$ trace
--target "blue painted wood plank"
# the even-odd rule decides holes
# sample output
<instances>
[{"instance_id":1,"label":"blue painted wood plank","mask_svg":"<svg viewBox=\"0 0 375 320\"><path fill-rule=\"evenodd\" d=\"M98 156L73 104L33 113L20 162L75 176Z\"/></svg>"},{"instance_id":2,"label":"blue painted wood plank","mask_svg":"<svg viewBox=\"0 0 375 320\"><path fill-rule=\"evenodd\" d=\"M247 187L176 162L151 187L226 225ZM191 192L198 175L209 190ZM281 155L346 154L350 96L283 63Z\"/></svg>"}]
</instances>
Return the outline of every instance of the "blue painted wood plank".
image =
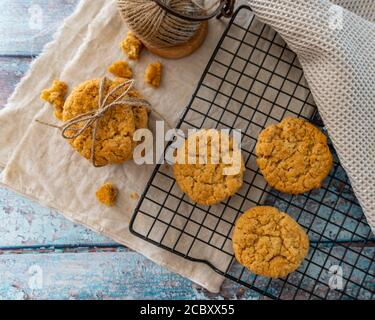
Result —
<instances>
[{"instance_id":1,"label":"blue painted wood plank","mask_svg":"<svg viewBox=\"0 0 375 320\"><path fill-rule=\"evenodd\" d=\"M195 285L191 281L170 272L166 269L157 265L138 254L127 250L119 250L115 252L79 253L27 254L10 254L0 255L0 273L1 277L0 290L0 299L254 299L260 297L252 291L226 280L221 294L211 294Z\"/></svg>"},{"instance_id":2,"label":"blue painted wood plank","mask_svg":"<svg viewBox=\"0 0 375 320\"><path fill-rule=\"evenodd\" d=\"M8 98L11 94L16 86L28 69L32 58L1 57L0 55L0 110L5 105Z\"/></svg>"},{"instance_id":3,"label":"blue painted wood plank","mask_svg":"<svg viewBox=\"0 0 375 320\"><path fill-rule=\"evenodd\" d=\"M76 245L114 245L113 241L107 238L89 230L83 226L77 225L69 221L59 214L51 210L45 208L34 202L24 198L9 190L4 188L0 188L0 248L10 246L14 247L21 246L34 246L65 245L69 246Z\"/></svg>"},{"instance_id":4,"label":"blue painted wood plank","mask_svg":"<svg viewBox=\"0 0 375 320\"><path fill-rule=\"evenodd\" d=\"M72 13L79 0L2 0L0 3L0 55L19 55L32 56L40 53L45 44L51 40L54 33L60 25L63 20Z\"/></svg>"}]
</instances>

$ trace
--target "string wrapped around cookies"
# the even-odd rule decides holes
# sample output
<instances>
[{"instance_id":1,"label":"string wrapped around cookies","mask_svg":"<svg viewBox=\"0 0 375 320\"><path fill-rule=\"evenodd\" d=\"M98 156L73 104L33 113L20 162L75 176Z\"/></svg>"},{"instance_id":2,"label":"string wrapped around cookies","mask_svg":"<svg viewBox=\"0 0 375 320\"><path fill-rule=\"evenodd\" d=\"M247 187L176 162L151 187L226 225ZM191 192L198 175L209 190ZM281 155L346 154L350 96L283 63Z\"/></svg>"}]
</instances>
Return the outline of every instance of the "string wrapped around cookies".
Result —
<instances>
[{"instance_id":1,"label":"string wrapped around cookies","mask_svg":"<svg viewBox=\"0 0 375 320\"><path fill-rule=\"evenodd\" d=\"M141 97L139 93L133 88L134 80L120 79L112 80L105 78L89 80L76 87L66 100L63 109L62 119L65 123L61 126L52 125L36 120L40 123L61 130L62 137L68 140L72 147L84 157L90 160L95 167L101 167L111 164L119 164L132 159L134 150L138 143L132 139L137 129L147 129L151 104Z\"/></svg>"},{"instance_id":2,"label":"string wrapped around cookies","mask_svg":"<svg viewBox=\"0 0 375 320\"><path fill-rule=\"evenodd\" d=\"M100 121L105 115L108 112L116 106L125 107L152 107L146 100L134 97L126 97L134 84L134 80L127 80L110 90L106 96L105 93L105 89L107 78L103 77L100 81L99 88L99 97L98 108L79 115L66 122L62 128L62 136L64 139L73 140L79 137L88 129L92 127L91 157L91 161L95 167L104 166L96 163L96 143L98 130ZM119 91L122 91L122 89L126 89L112 102L110 102L110 98Z\"/></svg>"}]
</instances>

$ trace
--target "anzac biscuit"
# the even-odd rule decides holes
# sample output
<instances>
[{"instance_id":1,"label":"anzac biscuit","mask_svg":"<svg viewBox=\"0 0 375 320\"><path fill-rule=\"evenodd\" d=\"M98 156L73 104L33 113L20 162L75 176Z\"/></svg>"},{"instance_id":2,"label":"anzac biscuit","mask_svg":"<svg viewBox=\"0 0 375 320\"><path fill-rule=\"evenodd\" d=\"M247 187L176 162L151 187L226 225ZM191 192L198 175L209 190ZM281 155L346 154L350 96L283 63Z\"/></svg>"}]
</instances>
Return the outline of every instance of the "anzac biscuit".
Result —
<instances>
[{"instance_id":1,"label":"anzac biscuit","mask_svg":"<svg viewBox=\"0 0 375 320\"><path fill-rule=\"evenodd\" d=\"M258 275L275 278L284 277L298 268L308 253L309 245L309 240L307 235L300 225L288 215L275 208L267 206L259 206L246 211L236 222L233 237L233 247L236 259L251 271Z\"/></svg>"},{"instance_id":2,"label":"anzac biscuit","mask_svg":"<svg viewBox=\"0 0 375 320\"><path fill-rule=\"evenodd\" d=\"M328 146L326 136L317 128L308 122L297 118L287 118L277 125L272 125L263 130L259 136L256 147L257 163L264 177L270 186L282 192L292 194L298 194L306 192L316 188L320 188L322 182L329 173L332 167L333 162L333 158Z\"/></svg>"},{"instance_id":3,"label":"anzac biscuit","mask_svg":"<svg viewBox=\"0 0 375 320\"><path fill-rule=\"evenodd\" d=\"M216 204L235 194L239 190L243 183L244 163L241 152L238 148L234 148L234 141L228 135L212 129L213 130L201 130L196 133L189 136L179 150L176 163L173 168L174 175L178 184L182 191L188 195L192 200L201 205L211 205ZM202 160L202 154L199 154L199 141L204 141L205 138L207 142L204 152L207 152L207 160L205 164ZM227 153L223 152L224 138L227 142ZM229 156L235 161L223 161ZM195 159L196 163L192 163L188 158ZM192 143L197 148L188 148ZM217 151L215 156L213 150ZM215 133L218 139L214 138Z\"/></svg>"},{"instance_id":4,"label":"anzac biscuit","mask_svg":"<svg viewBox=\"0 0 375 320\"><path fill-rule=\"evenodd\" d=\"M104 166L110 164L118 164L128 160L132 159L134 149L138 143L133 141L133 135L137 129L148 128L149 109L142 106L138 107L123 105L119 105L113 107L104 114L99 120L95 143L95 163L99 166ZM63 117L64 122L68 121L82 114L98 108L100 79L96 79L87 81L76 87L66 101L64 106ZM81 135L69 141L73 148L87 159L91 159L91 151L93 140L93 127L91 126L84 131ZM105 86L104 95L125 81L124 79L119 79L113 80L107 79ZM126 86L111 95L107 102L111 103L125 91ZM132 87L126 96L140 98L139 93ZM77 124L77 126L83 126L83 124Z\"/></svg>"}]
</instances>

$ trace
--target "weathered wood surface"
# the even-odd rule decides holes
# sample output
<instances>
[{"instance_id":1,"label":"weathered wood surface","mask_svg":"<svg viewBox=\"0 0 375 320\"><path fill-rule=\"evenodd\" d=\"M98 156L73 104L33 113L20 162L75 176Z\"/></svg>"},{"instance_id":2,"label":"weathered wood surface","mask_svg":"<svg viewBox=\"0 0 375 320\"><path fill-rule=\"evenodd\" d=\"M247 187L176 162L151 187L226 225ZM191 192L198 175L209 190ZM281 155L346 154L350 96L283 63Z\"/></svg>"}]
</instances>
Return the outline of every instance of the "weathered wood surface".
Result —
<instances>
[{"instance_id":1,"label":"weathered wood surface","mask_svg":"<svg viewBox=\"0 0 375 320\"><path fill-rule=\"evenodd\" d=\"M113 241L68 221L59 214L23 198L8 190L0 187L0 299L143 299L244 299L261 298L258 294L251 290L242 287L228 280L224 284L221 294L210 294L190 281L170 272L146 259L139 254L117 245ZM45 43L49 42L63 19L73 11L78 0L1 0L0 5L0 108L4 106L14 87L27 70L31 61L40 53ZM42 288L34 288L32 280L35 273L41 271L43 275Z\"/></svg>"},{"instance_id":2,"label":"weathered wood surface","mask_svg":"<svg viewBox=\"0 0 375 320\"><path fill-rule=\"evenodd\" d=\"M6 103L7 99L13 91L16 85L22 77L26 72L28 68L32 58L26 57L2 57L0 54L0 110Z\"/></svg>"},{"instance_id":3,"label":"weathered wood surface","mask_svg":"<svg viewBox=\"0 0 375 320\"><path fill-rule=\"evenodd\" d=\"M15 56L13 55L26 56L35 56L41 52L45 44L51 40L54 33L61 24L62 20L71 14L79 0L37 0L33 1L29 0L21 1L23 0L2 0L0 3L0 55Z\"/></svg>"},{"instance_id":4,"label":"weathered wood surface","mask_svg":"<svg viewBox=\"0 0 375 320\"><path fill-rule=\"evenodd\" d=\"M19 196L13 192L4 188L0 188L0 248L11 248L38 246L64 246L91 245L110 246L115 243L107 238L91 231L83 227L72 223L59 214L43 207L36 203Z\"/></svg>"},{"instance_id":5,"label":"weathered wood surface","mask_svg":"<svg viewBox=\"0 0 375 320\"><path fill-rule=\"evenodd\" d=\"M220 294L211 294L194 284L190 281L170 272L148 260L141 255L120 246L108 239L81 226L73 224L58 214L35 203L17 195L13 192L0 187L0 299L95 299L99 298L108 299L227 299L243 299L258 298L259 295L230 281L226 281ZM31 272L35 266L41 269L46 280L41 290L32 290L29 285Z\"/></svg>"},{"instance_id":6,"label":"weathered wood surface","mask_svg":"<svg viewBox=\"0 0 375 320\"><path fill-rule=\"evenodd\" d=\"M225 299L247 299L258 298L251 290L245 290L229 282L225 283L222 295L213 295L206 292L186 279L169 272L164 268L156 265L139 254L123 249L112 249L113 253L108 249L103 252L87 252L63 253L43 254L39 253L0 255L0 270L1 274L0 293L0 299Z\"/></svg>"}]
</instances>

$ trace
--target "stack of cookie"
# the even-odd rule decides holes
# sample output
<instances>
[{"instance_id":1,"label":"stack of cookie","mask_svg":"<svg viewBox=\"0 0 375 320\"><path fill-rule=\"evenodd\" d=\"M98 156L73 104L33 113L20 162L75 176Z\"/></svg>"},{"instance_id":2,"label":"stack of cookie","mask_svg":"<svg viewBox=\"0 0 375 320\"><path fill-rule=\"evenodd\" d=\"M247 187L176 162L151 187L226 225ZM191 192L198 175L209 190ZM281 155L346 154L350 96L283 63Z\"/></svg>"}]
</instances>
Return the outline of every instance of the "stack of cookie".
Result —
<instances>
[{"instance_id":1,"label":"stack of cookie","mask_svg":"<svg viewBox=\"0 0 375 320\"><path fill-rule=\"evenodd\" d=\"M68 86L64 81L55 80L50 88L43 90L40 98L50 103L54 108L54 116L65 124L58 128L63 131L63 137L68 140L71 146L85 158L91 161L95 167L101 167L113 164L120 164L133 158L134 149L140 143L133 140L133 136L138 129L147 129L149 120L149 105L133 87L133 71L127 61L119 60L110 65L107 71L117 78L113 80L105 78L89 80L80 84L72 90L67 99ZM120 43L120 47L124 54L131 60L138 60L144 47L141 41L132 33L128 32L126 38ZM156 88L160 87L161 82L162 66L160 62L156 62L147 66L144 77L144 82ZM109 182L97 190L97 198L99 202L108 206L114 206L117 193L107 191Z\"/></svg>"},{"instance_id":2,"label":"stack of cookie","mask_svg":"<svg viewBox=\"0 0 375 320\"><path fill-rule=\"evenodd\" d=\"M74 138L68 140L72 147L87 159L95 159L94 165L99 167L111 164L118 164L132 159L134 149L137 145L132 138L136 130L148 128L149 109L141 104L136 105L123 103L118 103L98 118L90 118L89 113L100 109L101 100L105 100L108 105L120 99L141 99L140 93L134 89L129 81L133 76L133 72L127 61L116 61L108 68L108 72L115 76L115 80L105 79L102 93L100 79L89 80L77 86L65 101L65 97L68 91L67 84L59 80L54 81L52 87L43 91L40 95L42 99L52 104L55 110L55 117L65 123L77 119L71 129L79 134L75 135L71 132ZM143 45L130 31L121 43L120 47L125 55L132 60L139 60ZM145 73L145 82L155 87L160 87L162 65L158 62L148 66ZM94 128L96 132L93 139ZM97 121L97 127L93 126Z\"/></svg>"},{"instance_id":3,"label":"stack of cookie","mask_svg":"<svg viewBox=\"0 0 375 320\"><path fill-rule=\"evenodd\" d=\"M327 138L320 130L311 124L299 118L286 118L280 123L269 126L260 133L256 147L257 164L265 179L271 187L281 192L292 194L304 193L319 187L332 168L333 158L327 143ZM237 260L255 274L274 278L283 277L296 270L300 265L308 253L309 245L308 236L301 226L288 215L275 208L267 206L259 206L246 211L236 222L233 235L233 248ZM212 149L222 150L224 138L229 139L229 152L232 157L236 153L233 140L219 133L220 139L216 139L214 144L212 137L214 130L202 130L197 134L189 136L179 151L184 157L180 164L181 156L177 158L173 170L177 183L181 189L185 193L195 202L202 205L214 205L235 194L242 186L245 167L242 157L240 169L234 175L224 175L224 168L228 165L224 160L225 154L220 156L215 163L210 162ZM204 138L208 140L207 146L208 161L203 163L199 161L198 149L192 148L196 153L192 156L188 147L193 141L195 146L199 145L199 141ZM188 156L196 161L187 161Z\"/></svg>"},{"instance_id":4,"label":"stack of cookie","mask_svg":"<svg viewBox=\"0 0 375 320\"><path fill-rule=\"evenodd\" d=\"M133 158L133 151L137 144L132 138L136 130L144 128L148 128L149 111L147 106L134 107L129 105L117 105L103 115L98 124L95 142L92 140L92 136L94 128L90 126L74 139L70 139L69 142L74 149L87 159L92 158L92 144L95 143L95 164L98 166L105 166L109 164L118 164ZM64 104L63 115L63 121L66 122L93 109L97 108L99 97L99 89L100 79L95 79L84 82L74 89ZM125 79L119 78L114 80L107 79L104 90L104 96L119 85L125 82ZM117 98L126 90L126 86L115 92L109 98L109 103ZM130 89L127 93L127 97L140 97L140 95L135 89ZM78 129L81 129L81 124L77 123Z\"/></svg>"}]
</instances>

